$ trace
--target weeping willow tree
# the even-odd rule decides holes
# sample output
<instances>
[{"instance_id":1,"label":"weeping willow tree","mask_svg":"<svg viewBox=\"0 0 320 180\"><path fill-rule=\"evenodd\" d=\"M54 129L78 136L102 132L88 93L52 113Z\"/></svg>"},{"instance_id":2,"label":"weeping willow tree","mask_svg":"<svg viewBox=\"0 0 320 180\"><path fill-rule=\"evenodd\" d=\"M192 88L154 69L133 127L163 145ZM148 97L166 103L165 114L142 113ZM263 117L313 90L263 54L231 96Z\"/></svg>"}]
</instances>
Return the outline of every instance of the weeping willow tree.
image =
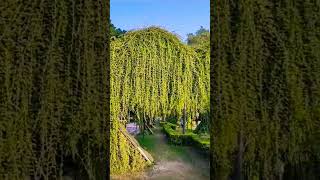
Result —
<instances>
[{"instance_id":1,"label":"weeping willow tree","mask_svg":"<svg viewBox=\"0 0 320 180\"><path fill-rule=\"evenodd\" d=\"M320 6L320 1L304 1L284 0L280 1L250 0L231 1L227 0L216 0L211 2L212 16L212 39L211 43L212 53L212 64L211 68L212 74L212 110L211 133L213 178L222 179L275 179L319 179L319 154L320 96L319 92L320 86L320 58L319 54L320 42L320 16L319 12Z\"/></svg>"},{"instance_id":2,"label":"weeping willow tree","mask_svg":"<svg viewBox=\"0 0 320 180\"><path fill-rule=\"evenodd\" d=\"M143 124L152 124L157 116L165 119L170 116L174 116L178 119L182 117L183 111L187 112L189 119L194 118L197 112L201 114L208 114L209 108L209 82L208 61L203 60L198 57L194 50L184 44L174 35L162 29L155 27L129 32L121 38L111 42L111 137L111 171L115 173L124 172L135 168L131 162L136 161L133 155L135 151L130 149L119 133L119 129L122 125L119 120L126 120L131 111L135 116L137 121Z\"/></svg>"},{"instance_id":3,"label":"weeping willow tree","mask_svg":"<svg viewBox=\"0 0 320 180\"><path fill-rule=\"evenodd\" d=\"M202 81L209 84L205 87L209 89L210 75L210 46L210 32L202 27L195 34L190 34L188 35L187 44L196 52L199 59L200 59L199 63L203 63L203 67L201 67L205 69L202 72L204 73L201 78L205 78ZM197 118L201 121L200 123L195 130L196 133L209 133L209 123L210 123L208 114L200 114L202 115ZM203 100L209 100L208 96ZM204 102L207 103L209 102Z\"/></svg>"},{"instance_id":4,"label":"weeping willow tree","mask_svg":"<svg viewBox=\"0 0 320 180\"><path fill-rule=\"evenodd\" d=\"M108 18L109 2L103 1L85 0L87 1L59 0L27 1L5 0L0 2L0 126L0 179L60 179L66 172L67 168L74 168L82 178L91 179L103 179L107 173L108 141L107 143L108 103L107 95L108 89L108 76L107 72L108 63Z\"/></svg>"}]
</instances>

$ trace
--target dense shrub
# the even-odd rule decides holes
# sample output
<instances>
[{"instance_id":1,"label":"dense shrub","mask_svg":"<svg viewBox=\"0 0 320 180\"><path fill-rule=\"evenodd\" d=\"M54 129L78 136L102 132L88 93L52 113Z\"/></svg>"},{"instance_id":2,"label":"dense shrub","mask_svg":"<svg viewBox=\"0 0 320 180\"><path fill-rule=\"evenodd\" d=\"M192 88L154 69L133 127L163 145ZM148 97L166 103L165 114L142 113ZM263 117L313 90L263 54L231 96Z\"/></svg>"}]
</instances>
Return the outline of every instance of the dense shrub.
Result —
<instances>
[{"instance_id":1,"label":"dense shrub","mask_svg":"<svg viewBox=\"0 0 320 180\"><path fill-rule=\"evenodd\" d=\"M170 123L164 123L163 126L163 131L166 135L170 143L178 145L187 145L196 147L203 150L208 151L210 146L210 139L201 137L201 135L193 133L192 131L187 131L185 132L187 133L183 134L177 130L177 125Z\"/></svg>"}]
</instances>

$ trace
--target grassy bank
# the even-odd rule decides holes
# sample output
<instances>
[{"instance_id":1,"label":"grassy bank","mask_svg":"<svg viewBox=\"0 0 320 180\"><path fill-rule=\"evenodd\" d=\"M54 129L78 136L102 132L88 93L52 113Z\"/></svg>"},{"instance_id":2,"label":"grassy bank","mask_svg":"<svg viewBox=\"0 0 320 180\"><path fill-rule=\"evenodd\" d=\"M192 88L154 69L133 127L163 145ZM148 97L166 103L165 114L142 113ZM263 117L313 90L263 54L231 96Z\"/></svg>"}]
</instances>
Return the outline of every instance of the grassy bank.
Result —
<instances>
[{"instance_id":1,"label":"grassy bank","mask_svg":"<svg viewBox=\"0 0 320 180\"><path fill-rule=\"evenodd\" d=\"M159 137L153 134L148 135L144 135L140 134L141 135L136 136L136 138L141 146L150 153L154 157L156 161L163 160L167 160L180 159L184 161L189 161L190 159L188 153L185 148L185 147L172 144L167 144L164 140L159 142Z\"/></svg>"}]
</instances>

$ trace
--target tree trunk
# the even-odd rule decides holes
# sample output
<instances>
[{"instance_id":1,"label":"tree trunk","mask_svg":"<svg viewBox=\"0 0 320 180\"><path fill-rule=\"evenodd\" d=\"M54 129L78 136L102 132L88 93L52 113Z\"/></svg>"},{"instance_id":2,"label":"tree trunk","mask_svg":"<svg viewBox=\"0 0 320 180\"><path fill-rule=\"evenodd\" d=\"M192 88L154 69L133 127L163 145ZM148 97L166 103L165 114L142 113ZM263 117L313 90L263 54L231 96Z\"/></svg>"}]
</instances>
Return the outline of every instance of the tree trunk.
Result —
<instances>
[{"instance_id":1,"label":"tree trunk","mask_svg":"<svg viewBox=\"0 0 320 180\"><path fill-rule=\"evenodd\" d=\"M186 111L186 106L184 103L183 117L183 124L182 131L183 129L183 134L185 134L186 126L186 120L187 116Z\"/></svg>"},{"instance_id":2,"label":"tree trunk","mask_svg":"<svg viewBox=\"0 0 320 180\"><path fill-rule=\"evenodd\" d=\"M146 120L145 111L143 114L143 136L144 138L146 127Z\"/></svg>"},{"instance_id":3,"label":"tree trunk","mask_svg":"<svg viewBox=\"0 0 320 180\"><path fill-rule=\"evenodd\" d=\"M242 177L242 172L243 156L244 147L243 144L243 134L241 129L238 137L238 151L236 160L236 164L234 178L232 179L236 180L240 180L244 179Z\"/></svg>"}]
</instances>

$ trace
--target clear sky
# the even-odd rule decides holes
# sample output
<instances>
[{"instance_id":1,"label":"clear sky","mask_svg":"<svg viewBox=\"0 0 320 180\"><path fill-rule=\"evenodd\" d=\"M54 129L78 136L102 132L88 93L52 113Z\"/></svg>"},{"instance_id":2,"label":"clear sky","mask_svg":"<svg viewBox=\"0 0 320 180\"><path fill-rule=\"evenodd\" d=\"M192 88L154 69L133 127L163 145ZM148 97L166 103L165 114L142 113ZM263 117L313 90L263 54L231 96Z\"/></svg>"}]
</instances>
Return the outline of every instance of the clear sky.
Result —
<instances>
[{"instance_id":1,"label":"clear sky","mask_svg":"<svg viewBox=\"0 0 320 180\"><path fill-rule=\"evenodd\" d=\"M153 25L162 27L166 29L179 35L183 39L181 40L186 40L186 35L189 33L194 33L202 26L207 29L209 29L210 11L210 0L110 0L110 14L112 23L118 28L126 30L138 29L146 27Z\"/></svg>"}]
</instances>

